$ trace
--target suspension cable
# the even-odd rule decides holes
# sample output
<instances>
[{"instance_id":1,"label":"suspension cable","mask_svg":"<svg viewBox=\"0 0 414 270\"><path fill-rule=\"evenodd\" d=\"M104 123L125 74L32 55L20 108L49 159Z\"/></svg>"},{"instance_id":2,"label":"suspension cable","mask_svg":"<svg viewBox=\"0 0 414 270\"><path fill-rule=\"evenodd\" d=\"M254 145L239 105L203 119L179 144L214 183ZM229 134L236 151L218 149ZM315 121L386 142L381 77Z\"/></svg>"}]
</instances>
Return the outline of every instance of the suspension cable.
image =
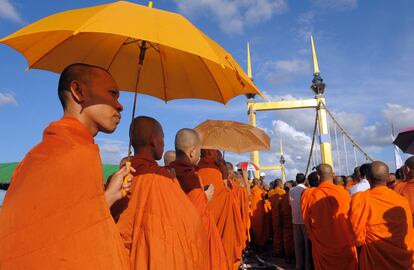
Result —
<instances>
[{"instance_id":1,"label":"suspension cable","mask_svg":"<svg viewBox=\"0 0 414 270\"><path fill-rule=\"evenodd\" d=\"M311 147L309 155L307 164L305 176L306 175L307 177L308 173L310 164L313 152L313 150L315 142L316 133L317 129L318 117L318 107L316 110L316 114L314 124L313 134L312 139Z\"/></svg>"},{"instance_id":2,"label":"suspension cable","mask_svg":"<svg viewBox=\"0 0 414 270\"><path fill-rule=\"evenodd\" d=\"M341 131L360 152L364 155L367 160L374 161L373 158L372 158L363 150L359 144L355 142L352 138L342 127L338 122L333 115L328 109L324 103L322 101L322 103L325 107L326 110L328 114L332 119Z\"/></svg>"},{"instance_id":3,"label":"suspension cable","mask_svg":"<svg viewBox=\"0 0 414 270\"><path fill-rule=\"evenodd\" d=\"M343 173L342 172L341 159L339 149L337 133L337 129L335 124L333 125L334 127L335 143L336 146L337 160L339 168L339 172Z\"/></svg>"},{"instance_id":4,"label":"suspension cable","mask_svg":"<svg viewBox=\"0 0 414 270\"><path fill-rule=\"evenodd\" d=\"M355 163L355 167L359 166L358 165L357 157L356 152L355 146L353 146L354 157Z\"/></svg>"},{"instance_id":5,"label":"suspension cable","mask_svg":"<svg viewBox=\"0 0 414 270\"><path fill-rule=\"evenodd\" d=\"M346 145L345 137L344 133L342 133L343 143L344 150L345 154L345 157L346 171L347 176L349 173L348 156Z\"/></svg>"}]
</instances>

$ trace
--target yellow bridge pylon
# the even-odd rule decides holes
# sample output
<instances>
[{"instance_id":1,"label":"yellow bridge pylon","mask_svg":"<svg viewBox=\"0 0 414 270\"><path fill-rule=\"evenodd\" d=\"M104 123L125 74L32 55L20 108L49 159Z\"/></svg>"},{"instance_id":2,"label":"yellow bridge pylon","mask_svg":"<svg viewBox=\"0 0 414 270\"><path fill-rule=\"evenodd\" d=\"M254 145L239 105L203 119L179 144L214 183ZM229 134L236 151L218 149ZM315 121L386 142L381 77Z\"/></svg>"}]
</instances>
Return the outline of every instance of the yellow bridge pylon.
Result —
<instances>
[{"instance_id":1,"label":"yellow bridge pylon","mask_svg":"<svg viewBox=\"0 0 414 270\"><path fill-rule=\"evenodd\" d=\"M286 110L295 109L315 108L318 116L319 141L322 163L330 164L333 168L332 152L326 110L326 101L324 95L325 84L320 76L319 67L313 38L311 35L311 41L312 55L314 70L311 89L315 92L315 97L311 99L288 100L265 102L256 102L253 96L248 96L249 99L247 103L248 109L248 123L256 127L256 113L260 111ZM282 170L282 177L285 177L284 165L276 166L260 166L259 157L259 151L252 151L250 157L250 161L258 166L262 170ZM252 80L250 47L247 43L247 73ZM261 172L256 172L257 176Z\"/></svg>"}]
</instances>

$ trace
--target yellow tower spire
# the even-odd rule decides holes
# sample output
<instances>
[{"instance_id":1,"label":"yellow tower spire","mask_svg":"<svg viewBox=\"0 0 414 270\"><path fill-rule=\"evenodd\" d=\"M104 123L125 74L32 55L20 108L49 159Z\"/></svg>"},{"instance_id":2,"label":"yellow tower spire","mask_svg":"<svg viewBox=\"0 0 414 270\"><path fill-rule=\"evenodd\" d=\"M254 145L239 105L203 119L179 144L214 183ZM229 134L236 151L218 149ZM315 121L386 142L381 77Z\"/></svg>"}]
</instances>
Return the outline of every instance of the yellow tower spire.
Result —
<instances>
[{"instance_id":1,"label":"yellow tower spire","mask_svg":"<svg viewBox=\"0 0 414 270\"><path fill-rule=\"evenodd\" d=\"M252 74L251 60L250 47L249 42L247 42L247 73L248 77L252 80L253 79Z\"/></svg>"},{"instance_id":2,"label":"yellow tower spire","mask_svg":"<svg viewBox=\"0 0 414 270\"><path fill-rule=\"evenodd\" d=\"M283 144L281 139L280 141L280 153L282 157L283 155Z\"/></svg>"},{"instance_id":3,"label":"yellow tower spire","mask_svg":"<svg viewBox=\"0 0 414 270\"><path fill-rule=\"evenodd\" d=\"M318 63L316 52L314 44L314 40L312 35L310 36L311 38L312 56L313 60L314 72L314 74L318 74L320 73Z\"/></svg>"},{"instance_id":4,"label":"yellow tower spire","mask_svg":"<svg viewBox=\"0 0 414 270\"><path fill-rule=\"evenodd\" d=\"M284 183L286 181L286 177L284 163L285 165L285 159L283 153L283 147L282 138L280 141L280 168L282 175L282 179Z\"/></svg>"}]
</instances>

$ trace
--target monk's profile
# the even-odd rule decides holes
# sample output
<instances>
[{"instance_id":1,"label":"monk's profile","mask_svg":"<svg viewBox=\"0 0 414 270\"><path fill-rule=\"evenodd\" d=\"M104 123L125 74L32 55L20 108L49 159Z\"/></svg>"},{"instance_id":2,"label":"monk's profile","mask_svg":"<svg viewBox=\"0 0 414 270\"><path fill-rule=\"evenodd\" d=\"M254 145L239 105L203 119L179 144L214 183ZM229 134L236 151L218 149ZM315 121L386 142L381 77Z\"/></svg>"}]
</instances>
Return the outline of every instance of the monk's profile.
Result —
<instances>
[{"instance_id":1,"label":"monk's profile","mask_svg":"<svg viewBox=\"0 0 414 270\"><path fill-rule=\"evenodd\" d=\"M0 266L1 270L35 269L129 269L127 257L118 231L109 211L109 207L122 196L121 190L124 176L134 169L124 167L112 176L111 184L104 191L102 165L98 147L94 142L94 137L98 132L111 133L115 130L121 118L122 105L118 102L119 92L117 84L109 73L101 68L84 64L72 64L62 71L57 92L63 108L63 118L50 124L44 131L42 141L27 154L14 173L0 215ZM129 189L127 185L123 187Z\"/></svg>"}]
</instances>

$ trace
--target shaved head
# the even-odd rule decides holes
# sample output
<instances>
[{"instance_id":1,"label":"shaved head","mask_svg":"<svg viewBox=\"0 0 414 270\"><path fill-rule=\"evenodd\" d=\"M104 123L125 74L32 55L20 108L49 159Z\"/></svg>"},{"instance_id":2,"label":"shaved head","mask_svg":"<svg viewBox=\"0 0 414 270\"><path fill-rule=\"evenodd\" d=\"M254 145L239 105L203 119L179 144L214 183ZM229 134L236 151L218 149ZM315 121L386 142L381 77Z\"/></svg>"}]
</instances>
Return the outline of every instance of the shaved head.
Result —
<instances>
[{"instance_id":1,"label":"shaved head","mask_svg":"<svg viewBox=\"0 0 414 270\"><path fill-rule=\"evenodd\" d=\"M277 179L275 180L276 184L276 187L283 188L283 181L281 179Z\"/></svg>"},{"instance_id":2,"label":"shaved head","mask_svg":"<svg viewBox=\"0 0 414 270\"><path fill-rule=\"evenodd\" d=\"M186 157L190 160L191 164L198 164L200 157L201 147L201 143L200 138L198 134L195 130L188 128L183 128L176 133L175 140L175 148L177 155L177 159L182 159Z\"/></svg>"},{"instance_id":3,"label":"shaved head","mask_svg":"<svg viewBox=\"0 0 414 270\"><path fill-rule=\"evenodd\" d=\"M332 167L328 164L321 164L317 166L316 170L321 182L326 181L333 181L333 171Z\"/></svg>"},{"instance_id":4,"label":"shaved head","mask_svg":"<svg viewBox=\"0 0 414 270\"><path fill-rule=\"evenodd\" d=\"M383 162L379 161L375 161L371 163L370 169L368 172L367 177L369 181L370 181L372 186L379 186L386 185L389 177L389 169L387 165Z\"/></svg>"},{"instance_id":5,"label":"shaved head","mask_svg":"<svg viewBox=\"0 0 414 270\"><path fill-rule=\"evenodd\" d=\"M183 128L177 132L175 139L175 147L176 151L180 150L184 152L189 149L188 148L196 146L200 146L201 142L198 134L195 130L187 128Z\"/></svg>"},{"instance_id":6,"label":"shaved head","mask_svg":"<svg viewBox=\"0 0 414 270\"><path fill-rule=\"evenodd\" d=\"M164 152L164 166L168 166L171 162L175 161L176 157L176 152L172 150L171 150Z\"/></svg>"},{"instance_id":7,"label":"shaved head","mask_svg":"<svg viewBox=\"0 0 414 270\"><path fill-rule=\"evenodd\" d=\"M153 118L145 116L140 116L135 118L130 127L130 133L131 143L134 149L135 153L146 152L150 154L155 160L159 160L162 158L162 154L164 150L164 134L161 125L158 121Z\"/></svg>"},{"instance_id":8,"label":"shaved head","mask_svg":"<svg viewBox=\"0 0 414 270\"><path fill-rule=\"evenodd\" d=\"M91 65L80 63L76 63L70 65L63 70L60 77L58 85L58 96L63 108L66 109L67 104L67 100L70 95L71 83L74 81L80 81L90 87L94 80L97 76L99 72L103 72L109 74L107 71L99 67Z\"/></svg>"},{"instance_id":9,"label":"shaved head","mask_svg":"<svg viewBox=\"0 0 414 270\"><path fill-rule=\"evenodd\" d=\"M413 156L409 158L405 161L403 168L404 175L407 181L408 180L412 180L410 179L414 178L414 156Z\"/></svg>"},{"instance_id":10,"label":"shaved head","mask_svg":"<svg viewBox=\"0 0 414 270\"><path fill-rule=\"evenodd\" d=\"M342 176L335 176L333 180L333 182L335 185L344 186L344 184Z\"/></svg>"},{"instance_id":11,"label":"shaved head","mask_svg":"<svg viewBox=\"0 0 414 270\"><path fill-rule=\"evenodd\" d=\"M202 159L204 157L209 157L213 158L217 160L218 158L219 151L212 149L201 149L201 155Z\"/></svg>"}]
</instances>

